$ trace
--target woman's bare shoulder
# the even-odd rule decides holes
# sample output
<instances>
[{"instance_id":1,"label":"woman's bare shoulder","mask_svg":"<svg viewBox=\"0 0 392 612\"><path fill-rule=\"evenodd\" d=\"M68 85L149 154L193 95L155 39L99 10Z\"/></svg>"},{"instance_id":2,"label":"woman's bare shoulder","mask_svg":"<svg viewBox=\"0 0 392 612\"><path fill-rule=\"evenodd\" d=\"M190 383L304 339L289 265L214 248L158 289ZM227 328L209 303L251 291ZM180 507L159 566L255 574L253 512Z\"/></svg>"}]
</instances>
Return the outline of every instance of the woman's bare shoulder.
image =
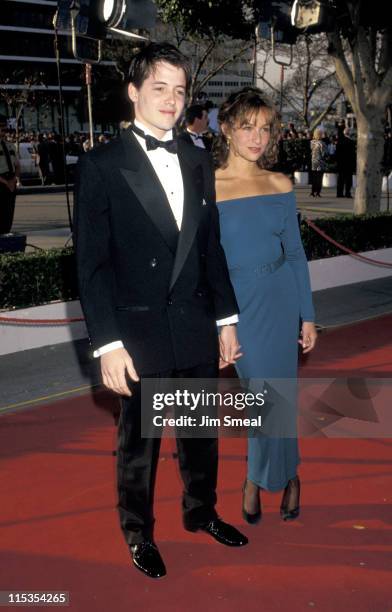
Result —
<instances>
[{"instance_id":1,"label":"woman's bare shoulder","mask_svg":"<svg viewBox=\"0 0 392 612\"><path fill-rule=\"evenodd\" d=\"M217 181L220 180L225 180L229 176L227 170L225 169L220 168L216 168L215 171L215 178Z\"/></svg>"},{"instance_id":2,"label":"woman's bare shoulder","mask_svg":"<svg viewBox=\"0 0 392 612\"><path fill-rule=\"evenodd\" d=\"M286 175L282 173L278 172L270 172L268 178L268 179L275 192L282 193L291 192L293 189L293 184L290 178Z\"/></svg>"},{"instance_id":3,"label":"woman's bare shoulder","mask_svg":"<svg viewBox=\"0 0 392 612\"><path fill-rule=\"evenodd\" d=\"M215 172L215 179L216 197L217 201L229 199L233 196L232 195L237 189L235 178L231 176L227 171L218 168Z\"/></svg>"}]
</instances>

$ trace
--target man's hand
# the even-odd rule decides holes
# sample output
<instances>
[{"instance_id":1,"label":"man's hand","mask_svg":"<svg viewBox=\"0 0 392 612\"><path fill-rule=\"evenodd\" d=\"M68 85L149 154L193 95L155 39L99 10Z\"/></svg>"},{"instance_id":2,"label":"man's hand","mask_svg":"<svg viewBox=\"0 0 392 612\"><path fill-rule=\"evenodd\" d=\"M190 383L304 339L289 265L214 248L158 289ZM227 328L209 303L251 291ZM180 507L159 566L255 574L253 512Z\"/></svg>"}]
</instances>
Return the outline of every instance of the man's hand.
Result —
<instances>
[{"instance_id":1,"label":"man's hand","mask_svg":"<svg viewBox=\"0 0 392 612\"><path fill-rule=\"evenodd\" d=\"M303 353L307 353L313 349L316 343L317 337L317 333L315 325L313 322L303 322L302 326L301 335L301 339L298 340L298 342L303 348Z\"/></svg>"},{"instance_id":2,"label":"man's hand","mask_svg":"<svg viewBox=\"0 0 392 612\"><path fill-rule=\"evenodd\" d=\"M10 179L5 179L2 177L0 177L0 182L6 185L6 187L10 190L8 191L14 192L17 185L17 181L16 177L14 177Z\"/></svg>"},{"instance_id":3,"label":"man's hand","mask_svg":"<svg viewBox=\"0 0 392 612\"><path fill-rule=\"evenodd\" d=\"M122 348L118 348L104 354L100 357L101 363L101 371L103 383L107 389L119 394L130 397L132 393L127 384L125 374L127 372L130 378L135 382L139 381L139 378L134 367L132 359L126 349Z\"/></svg>"},{"instance_id":4,"label":"man's hand","mask_svg":"<svg viewBox=\"0 0 392 612\"><path fill-rule=\"evenodd\" d=\"M240 346L238 343L236 327L235 325L225 325L221 327L221 332L219 337L220 353L219 369L222 369L231 364L235 364L236 360L240 358L243 355L240 351Z\"/></svg>"}]
</instances>

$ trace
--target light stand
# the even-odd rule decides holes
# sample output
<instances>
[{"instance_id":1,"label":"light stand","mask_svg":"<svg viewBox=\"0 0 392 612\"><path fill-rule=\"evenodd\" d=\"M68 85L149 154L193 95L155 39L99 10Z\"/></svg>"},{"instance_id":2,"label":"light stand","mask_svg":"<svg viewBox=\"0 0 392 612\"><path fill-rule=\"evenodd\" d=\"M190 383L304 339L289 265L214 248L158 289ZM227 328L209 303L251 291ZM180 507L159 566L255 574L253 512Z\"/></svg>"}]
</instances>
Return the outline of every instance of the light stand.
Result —
<instances>
[{"instance_id":1,"label":"light stand","mask_svg":"<svg viewBox=\"0 0 392 612\"><path fill-rule=\"evenodd\" d=\"M68 181L66 160L65 141L64 109L64 104L61 79L60 62L60 57L58 41L58 33L56 24L57 12L53 20L54 30L54 45L59 92L60 127L62 142L62 149L63 167L65 186L66 199L69 225L72 234L73 231L72 215L69 194L69 186Z\"/></svg>"},{"instance_id":2,"label":"light stand","mask_svg":"<svg viewBox=\"0 0 392 612\"><path fill-rule=\"evenodd\" d=\"M85 63L85 79L87 91L88 116L89 123L90 145L92 149L94 146L94 133L93 126L92 103L92 94L91 90L92 78L92 67L90 63Z\"/></svg>"}]
</instances>

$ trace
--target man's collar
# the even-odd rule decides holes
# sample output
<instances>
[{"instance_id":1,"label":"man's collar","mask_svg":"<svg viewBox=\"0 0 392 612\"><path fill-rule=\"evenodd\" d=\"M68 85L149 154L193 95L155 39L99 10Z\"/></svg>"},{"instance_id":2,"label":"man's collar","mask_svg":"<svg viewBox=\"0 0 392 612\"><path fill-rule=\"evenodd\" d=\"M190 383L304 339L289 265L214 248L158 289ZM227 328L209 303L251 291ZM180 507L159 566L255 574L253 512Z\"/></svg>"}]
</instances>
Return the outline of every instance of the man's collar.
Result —
<instances>
[{"instance_id":1,"label":"man's collar","mask_svg":"<svg viewBox=\"0 0 392 612\"><path fill-rule=\"evenodd\" d=\"M135 119L133 123L137 127L142 130L147 135L154 136L152 137L157 138L157 136L146 126L141 122L139 120ZM166 141L174 139L173 138L173 130L171 129L167 131L163 137L158 140Z\"/></svg>"},{"instance_id":2,"label":"man's collar","mask_svg":"<svg viewBox=\"0 0 392 612\"><path fill-rule=\"evenodd\" d=\"M201 133L198 133L193 131L188 128L186 128L188 133L192 136L196 137L200 137L204 134Z\"/></svg>"}]
</instances>

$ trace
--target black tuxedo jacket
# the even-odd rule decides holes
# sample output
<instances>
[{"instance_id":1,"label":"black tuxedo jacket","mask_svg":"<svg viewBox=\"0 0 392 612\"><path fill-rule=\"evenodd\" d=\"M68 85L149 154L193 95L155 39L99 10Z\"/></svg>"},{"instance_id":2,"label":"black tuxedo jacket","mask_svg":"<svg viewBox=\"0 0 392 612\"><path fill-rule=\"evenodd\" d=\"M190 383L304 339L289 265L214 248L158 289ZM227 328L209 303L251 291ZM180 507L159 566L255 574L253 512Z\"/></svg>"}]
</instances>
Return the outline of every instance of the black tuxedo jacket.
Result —
<instances>
[{"instance_id":1,"label":"black tuxedo jacket","mask_svg":"<svg viewBox=\"0 0 392 612\"><path fill-rule=\"evenodd\" d=\"M183 131L179 133L177 139L185 142L193 146L196 146L193 141L192 137L191 136L187 130L183 130ZM213 139L214 137L212 133L211 135L207 136L205 135L202 137L205 148L208 152L212 152Z\"/></svg>"},{"instance_id":2,"label":"black tuxedo jacket","mask_svg":"<svg viewBox=\"0 0 392 612\"><path fill-rule=\"evenodd\" d=\"M230 281L224 252L220 244L218 213L215 203L214 178L210 157L205 151L180 141L178 155L184 183L184 205L182 227L179 232L166 195L148 158L131 131L127 130L117 139L82 156L78 168L75 192L74 229L80 297L93 350L116 340L121 340L133 359L138 374L151 374L174 368L181 369L216 359L218 354L217 320L239 312Z\"/></svg>"}]
</instances>

